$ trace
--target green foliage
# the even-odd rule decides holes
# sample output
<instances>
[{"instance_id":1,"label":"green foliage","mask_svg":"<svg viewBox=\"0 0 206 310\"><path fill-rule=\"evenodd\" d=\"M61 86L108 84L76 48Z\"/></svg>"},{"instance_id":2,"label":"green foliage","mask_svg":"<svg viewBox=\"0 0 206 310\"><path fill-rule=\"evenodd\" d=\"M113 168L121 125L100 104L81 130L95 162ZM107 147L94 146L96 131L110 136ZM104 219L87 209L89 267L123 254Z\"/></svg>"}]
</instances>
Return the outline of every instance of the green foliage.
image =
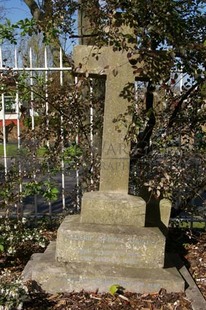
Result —
<instances>
[{"instance_id":1,"label":"green foliage","mask_svg":"<svg viewBox=\"0 0 206 310\"><path fill-rule=\"evenodd\" d=\"M36 34L43 33L43 41L46 45L57 39L58 36L73 33L73 26L75 21L73 15L78 5L76 1L61 1L61 5L57 2L53 3L53 7L51 11L50 5L47 5L44 12L40 6L36 11L39 9L39 16L35 15L32 19L25 18L12 25L10 21L7 19L5 25L0 25L0 40L8 40L13 44L17 44L17 32L21 37L30 36ZM31 12L33 12L32 3L27 4ZM18 30L15 34L14 30Z\"/></svg>"},{"instance_id":2,"label":"green foliage","mask_svg":"<svg viewBox=\"0 0 206 310\"><path fill-rule=\"evenodd\" d=\"M32 128L32 122L31 117L25 117L24 122L24 126L30 129ZM39 116L34 116L34 120L35 126L39 126L37 125L41 124L42 120L43 119Z\"/></svg>"},{"instance_id":3,"label":"green foliage","mask_svg":"<svg viewBox=\"0 0 206 310\"><path fill-rule=\"evenodd\" d=\"M52 20L49 20L46 28L43 34L43 42L45 45L49 45L52 41L53 40L60 35L60 31L56 26L55 28Z\"/></svg>"},{"instance_id":4,"label":"green foliage","mask_svg":"<svg viewBox=\"0 0 206 310\"><path fill-rule=\"evenodd\" d=\"M56 231L61 222L61 218L55 218L47 217L39 219L30 218L26 220L24 217L21 221L14 219L10 219L3 217L5 218L0 218L0 247L3 243L2 252L0 249L0 258L2 266L0 273L0 309L16 310L20 309L24 309L24 306L28 301L32 303L33 298L32 293L37 293L36 289L32 286L27 286L22 282L22 278L13 273L13 268L10 268L11 264L16 267L17 264L22 269L22 263L26 263L29 258L34 251L40 251L40 248L44 249L49 241L50 232Z\"/></svg>"},{"instance_id":5,"label":"green foliage","mask_svg":"<svg viewBox=\"0 0 206 310\"><path fill-rule=\"evenodd\" d=\"M36 22L33 18L31 19L26 18L26 19L18 21L17 26L21 31L21 33L20 33L22 37L26 36L27 35L32 36L33 33L36 33Z\"/></svg>"},{"instance_id":6,"label":"green foliage","mask_svg":"<svg viewBox=\"0 0 206 310\"><path fill-rule=\"evenodd\" d=\"M7 256L14 256L17 251L21 248L23 248L24 243L31 241L35 243L44 248L46 245L46 241L44 237L42 235L42 230L38 228L29 227L25 218L22 218L22 220L14 220L5 218L1 218L0 221L0 234L1 236L0 243L3 254Z\"/></svg>"},{"instance_id":7,"label":"green foliage","mask_svg":"<svg viewBox=\"0 0 206 310\"><path fill-rule=\"evenodd\" d=\"M17 195L18 197L18 184L19 180L18 173L16 173L16 171L11 168L10 172L11 173L6 176L5 177L5 172L2 168L3 171L1 173L1 183L0 194L1 204L1 208L4 207L7 209L9 206L13 206L18 200Z\"/></svg>"},{"instance_id":8,"label":"green foliage","mask_svg":"<svg viewBox=\"0 0 206 310\"><path fill-rule=\"evenodd\" d=\"M12 44L16 44L17 43L15 37L15 32L18 27L17 25L13 25L10 20L6 19L5 24L0 24L0 44L2 44L7 40L11 42Z\"/></svg>"},{"instance_id":9,"label":"green foliage","mask_svg":"<svg viewBox=\"0 0 206 310\"><path fill-rule=\"evenodd\" d=\"M0 252L3 252L4 250L4 243L3 245L4 242L3 237L0 237Z\"/></svg>"},{"instance_id":10,"label":"green foliage","mask_svg":"<svg viewBox=\"0 0 206 310\"><path fill-rule=\"evenodd\" d=\"M205 98L206 100L206 82L202 85L201 90L201 94L204 100Z\"/></svg>"},{"instance_id":11,"label":"green foliage","mask_svg":"<svg viewBox=\"0 0 206 310\"><path fill-rule=\"evenodd\" d=\"M22 283L20 278L10 281L9 278L9 274L5 273L4 273L0 275L1 284L0 291L0 307L1 309L10 310L14 309L19 310L23 309L23 302L29 298L28 291L27 287Z\"/></svg>"},{"instance_id":12,"label":"green foliage","mask_svg":"<svg viewBox=\"0 0 206 310\"><path fill-rule=\"evenodd\" d=\"M62 158L64 159L65 163L67 163L71 166L75 166L76 163L78 163L83 154L83 152L81 148L78 144L74 143L69 146L70 147L65 148L63 153Z\"/></svg>"},{"instance_id":13,"label":"green foliage","mask_svg":"<svg viewBox=\"0 0 206 310\"><path fill-rule=\"evenodd\" d=\"M53 201L57 199L58 197L59 191L51 182L47 181L43 181L39 182L35 181L30 181L32 182L25 183L24 186L24 190L22 195L25 197L28 196L38 195L42 195L47 201Z\"/></svg>"},{"instance_id":14,"label":"green foliage","mask_svg":"<svg viewBox=\"0 0 206 310\"><path fill-rule=\"evenodd\" d=\"M79 145L75 144L73 145L72 145L65 149L64 152L65 156L67 156L71 158L78 157L80 157L82 155L82 151Z\"/></svg>"},{"instance_id":15,"label":"green foliage","mask_svg":"<svg viewBox=\"0 0 206 310\"><path fill-rule=\"evenodd\" d=\"M37 195L41 193L42 189L42 183L35 181L30 181L32 182L25 183L24 192L23 196L24 196Z\"/></svg>"},{"instance_id":16,"label":"green foliage","mask_svg":"<svg viewBox=\"0 0 206 310\"><path fill-rule=\"evenodd\" d=\"M117 284L112 285L109 289L109 291L112 295L119 294L123 294L123 293L125 289L125 287L124 289L121 285Z\"/></svg>"},{"instance_id":17,"label":"green foliage","mask_svg":"<svg viewBox=\"0 0 206 310\"><path fill-rule=\"evenodd\" d=\"M43 184L43 192L42 196L48 201L53 201L57 200L59 192L59 191L56 187L52 186L52 185L49 181L45 181Z\"/></svg>"},{"instance_id":18,"label":"green foliage","mask_svg":"<svg viewBox=\"0 0 206 310\"><path fill-rule=\"evenodd\" d=\"M59 226L61 222L61 218L54 218L48 217L37 219L32 218L28 219L23 218L21 221L14 219L10 219L3 217L5 218L0 218L0 246L3 245L0 251L0 257L6 264L14 266L19 265L19 258L22 265L22 259L25 264L28 259L33 253L34 249L40 251L40 248L44 249L49 240L48 236L50 236L48 232L55 231ZM34 293L34 288L24 285L21 278L11 271L11 268L6 268L6 266L0 270L0 309L8 310L19 309L23 309L26 302L32 302L32 293ZM43 236L46 231L45 238Z\"/></svg>"}]
</instances>

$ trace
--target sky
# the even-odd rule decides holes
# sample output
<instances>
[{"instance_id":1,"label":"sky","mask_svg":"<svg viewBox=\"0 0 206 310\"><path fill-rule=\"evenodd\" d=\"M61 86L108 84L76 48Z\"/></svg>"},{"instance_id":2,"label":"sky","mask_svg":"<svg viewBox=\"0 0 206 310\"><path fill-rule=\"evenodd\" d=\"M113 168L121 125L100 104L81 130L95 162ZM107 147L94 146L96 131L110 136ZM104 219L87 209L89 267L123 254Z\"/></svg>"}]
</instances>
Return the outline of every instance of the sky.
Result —
<instances>
[{"instance_id":1,"label":"sky","mask_svg":"<svg viewBox=\"0 0 206 310\"><path fill-rule=\"evenodd\" d=\"M24 0L4 0L2 4L1 5L6 9L5 13L5 17L9 19L14 23L21 19L27 18L31 18L31 15L28 8L24 2L22 1Z\"/></svg>"},{"instance_id":2,"label":"sky","mask_svg":"<svg viewBox=\"0 0 206 310\"><path fill-rule=\"evenodd\" d=\"M15 23L22 19L29 18L29 19L32 18L30 11L26 4L25 4L23 0L0 0L0 5L5 8L5 18L9 19L12 23ZM76 43L76 41L66 40L64 45L63 45L65 50L69 53L72 51L74 43L75 45ZM4 20L2 20L2 23L4 23Z\"/></svg>"}]
</instances>

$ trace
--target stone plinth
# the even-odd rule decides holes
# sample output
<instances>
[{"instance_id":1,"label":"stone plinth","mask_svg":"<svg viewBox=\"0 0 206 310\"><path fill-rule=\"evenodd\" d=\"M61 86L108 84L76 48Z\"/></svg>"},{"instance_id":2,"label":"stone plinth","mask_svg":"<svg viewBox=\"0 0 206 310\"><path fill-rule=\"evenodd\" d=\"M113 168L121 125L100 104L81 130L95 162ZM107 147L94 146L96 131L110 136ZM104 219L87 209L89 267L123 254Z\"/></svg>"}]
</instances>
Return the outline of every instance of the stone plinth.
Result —
<instances>
[{"instance_id":1,"label":"stone plinth","mask_svg":"<svg viewBox=\"0 0 206 310\"><path fill-rule=\"evenodd\" d=\"M80 219L79 216L68 216L58 229L56 251L56 257L57 261L62 262L88 263L101 264L106 264L118 266L121 265L142 268L161 268L164 264L164 253L165 239L158 228L137 227L126 225L105 225L80 223Z\"/></svg>"},{"instance_id":2,"label":"stone plinth","mask_svg":"<svg viewBox=\"0 0 206 310\"><path fill-rule=\"evenodd\" d=\"M120 192L103 192L94 192L84 193L82 201L81 216L81 223L89 223L109 225L131 225L137 227L141 227L145 226L145 212L146 206L145 202L142 198L135 196L130 195Z\"/></svg>"},{"instance_id":3,"label":"stone plinth","mask_svg":"<svg viewBox=\"0 0 206 310\"><path fill-rule=\"evenodd\" d=\"M165 288L169 292L180 292L185 290L184 282L175 268L169 268L165 269L161 268L141 268L122 265L115 266L112 262L110 264L78 263L71 262L65 263L60 263L55 260L55 252L56 241L50 244L45 253L41 254L34 254L24 270L23 275L24 281L30 280L34 280L38 282L44 290L50 293L80 291L83 289L89 292L99 290L99 292L108 292L112 285L117 283L125 287L127 291L142 293L150 293L158 292L161 288Z\"/></svg>"}]
</instances>

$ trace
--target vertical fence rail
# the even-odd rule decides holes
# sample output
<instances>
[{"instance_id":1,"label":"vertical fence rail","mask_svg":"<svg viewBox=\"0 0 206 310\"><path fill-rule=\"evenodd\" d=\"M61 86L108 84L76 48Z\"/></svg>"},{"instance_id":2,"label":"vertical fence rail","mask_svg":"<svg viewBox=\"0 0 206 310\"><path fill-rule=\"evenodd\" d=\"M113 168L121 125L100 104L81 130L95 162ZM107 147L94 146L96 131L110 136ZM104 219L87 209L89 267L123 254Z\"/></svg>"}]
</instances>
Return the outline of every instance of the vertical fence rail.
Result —
<instances>
[{"instance_id":1,"label":"vertical fence rail","mask_svg":"<svg viewBox=\"0 0 206 310\"><path fill-rule=\"evenodd\" d=\"M17 115L17 139L18 160L18 167L19 185L19 200L17 206L16 205L17 215L23 216L23 208L22 193L23 189L22 178L22 167L20 154L21 148L21 135L20 116L20 108L19 91L19 87L18 80L16 80L16 87L15 106L15 111ZM15 49L14 64L14 68L18 68L18 62L17 53L17 49Z\"/></svg>"},{"instance_id":2,"label":"vertical fence rail","mask_svg":"<svg viewBox=\"0 0 206 310\"><path fill-rule=\"evenodd\" d=\"M79 167L77 167L76 172L76 188L77 204L77 211L81 210L80 209L80 203L81 205L80 196L80 182ZM78 132L76 136L76 141L75 141L78 146L79 143L79 137ZM75 85L79 84L78 83L78 78L79 77L75 76Z\"/></svg>"},{"instance_id":3,"label":"vertical fence rail","mask_svg":"<svg viewBox=\"0 0 206 310\"><path fill-rule=\"evenodd\" d=\"M2 129L3 135L3 147L4 153L3 151L4 155L4 168L5 178L7 178L8 169L7 160L7 151L6 134L6 130L5 113L5 97L3 92L1 96L2 102L2 123L3 131Z\"/></svg>"},{"instance_id":4,"label":"vertical fence rail","mask_svg":"<svg viewBox=\"0 0 206 310\"><path fill-rule=\"evenodd\" d=\"M33 84L34 86L33 78L34 80L33 73L33 61L32 50L30 47L30 54L29 52L30 59L29 57L30 61L30 92L31 108L31 113L30 113L32 125L31 128L32 126L32 132L35 128L34 111L34 97Z\"/></svg>"},{"instance_id":5,"label":"vertical fence rail","mask_svg":"<svg viewBox=\"0 0 206 310\"><path fill-rule=\"evenodd\" d=\"M35 131L35 116L34 118L35 113L34 106L34 77L33 62L33 58L32 49L30 48L29 58L30 60L30 96L31 108L30 112L31 120L32 138L32 144L34 145L36 137L35 136L34 129ZM33 179L35 183L36 181L36 167L35 169L36 161L36 155L34 151L33 152L33 159L32 157L33 163ZM38 212L37 196L36 193L34 196L34 210L36 216Z\"/></svg>"},{"instance_id":6,"label":"vertical fence rail","mask_svg":"<svg viewBox=\"0 0 206 310\"><path fill-rule=\"evenodd\" d=\"M45 87L45 106L46 124L46 135L47 139L46 143L49 150L50 145L49 138L49 105L48 84L48 60L47 53L47 49L45 46L44 55L44 59L45 75L44 79ZM47 165L48 173L48 182L52 181L51 180L50 173L51 173L50 168L50 164L48 161ZM51 200L48 201L49 211L49 215L52 215L52 211Z\"/></svg>"},{"instance_id":7,"label":"vertical fence rail","mask_svg":"<svg viewBox=\"0 0 206 310\"><path fill-rule=\"evenodd\" d=\"M66 207L65 194L65 165L63 157L62 155L61 165L61 185L62 203L62 207L64 211ZM65 141L64 134L64 119L63 115L60 116L61 130L61 142L62 154L63 156L64 150L64 145ZM60 86L63 87L63 61L62 50L60 47Z\"/></svg>"},{"instance_id":8,"label":"vertical fence rail","mask_svg":"<svg viewBox=\"0 0 206 310\"><path fill-rule=\"evenodd\" d=\"M23 216L23 199L22 195L23 191L23 176L24 172L22 168L21 148L22 148L21 142L22 144L21 137L21 115L20 106L21 108L19 89L18 75L17 74L17 79L15 80L16 86L15 105L16 108L15 111L17 115L16 126L17 126L16 130L17 138L17 153L18 159L17 157L18 165L19 187L19 199L17 205L17 216ZM14 68L15 72L17 69L17 72L19 67L18 62L18 53L16 48L15 47L14 62Z\"/></svg>"},{"instance_id":9,"label":"vertical fence rail","mask_svg":"<svg viewBox=\"0 0 206 310\"><path fill-rule=\"evenodd\" d=\"M1 96L2 106L2 125L3 141L3 147L4 153L3 151L4 157L4 169L5 179L7 176L8 171L7 160L7 156L6 139L6 131L5 114L5 100L4 93L2 92ZM0 49L0 64L1 68L3 68L3 64L2 49ZM1 90L3 91L3 89Z\"/></svg>"},{"instance_id":10,"label":"vertical fence rail","mask_svg":"<svg viewBox=\"0 0 206 310\"><path fill-rule=\"evenodd\" d=\"M93 98L93 79L90 79L90 112L90 145L91 153L90 151L91 161L91 176L90 183L91 181L91 186L92 188L94 183L93 176L93 172L94 157L93 159L94 153L94 135L93 131L94 121L94 115Z\"/></svg>"}]
</instances>

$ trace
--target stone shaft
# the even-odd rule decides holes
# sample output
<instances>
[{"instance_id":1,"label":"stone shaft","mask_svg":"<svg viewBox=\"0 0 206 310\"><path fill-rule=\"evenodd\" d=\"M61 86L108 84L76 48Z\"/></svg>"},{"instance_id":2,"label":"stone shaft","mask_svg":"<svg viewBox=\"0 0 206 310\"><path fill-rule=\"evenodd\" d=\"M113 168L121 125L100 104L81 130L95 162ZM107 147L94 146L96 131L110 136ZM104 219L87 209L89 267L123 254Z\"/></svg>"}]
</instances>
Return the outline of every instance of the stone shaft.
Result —
<instances>
[{"instance_id":1,"label":"stone shaft","mask_svg":"<svg viewBox=\"0 0 206 310\"><path fill-rule=\"evenodd\" d=\"M127 58L127 52L123 51L116 51L114 52L112 47L104 47L97 49L96 47L83 45L74 47L74 58L75 66L81 65L77 72L82 73L86 73L98 75L106 75L106 89L105 98L104 121L103 128L102 151L100 177L100 191L107 191L128 192L129 169L130 157L130 143L125 141L125 138L131 118L128 114L128 107L130 104L127 98L123 94L124 88L129 86L134 85L134 79L133 70Z\"/></svg>"}]
</instances>

